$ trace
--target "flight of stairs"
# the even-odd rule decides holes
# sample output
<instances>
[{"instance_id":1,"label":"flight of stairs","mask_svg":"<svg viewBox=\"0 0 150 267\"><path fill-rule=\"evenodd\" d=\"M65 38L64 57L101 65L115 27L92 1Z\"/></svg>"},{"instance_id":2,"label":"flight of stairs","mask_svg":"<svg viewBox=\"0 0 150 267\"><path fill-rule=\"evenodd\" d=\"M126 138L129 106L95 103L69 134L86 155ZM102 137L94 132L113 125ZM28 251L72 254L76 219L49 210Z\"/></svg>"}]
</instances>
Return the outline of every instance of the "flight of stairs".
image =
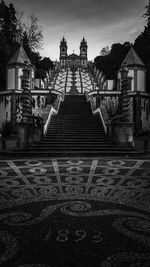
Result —
<instances>
[{"instance_id":1,"label":"flight of stairs","mask_svg":"<svg viewBox=\"0 0 150 267\"><path fill-rule=\"evenodd\" d=\"M64 102L61 103L60 109L58 115L53 115L46 136L38 144L34 144L28 148L18 151L19 155L28 156L52 156L50 157L73 156L77 157L80 156L115 156L126 155L130 154L135 153L134 149L123 148L117 147L106 137L103 128L102 123L99 116L93 116L91 111L90 104L86 102L85 95L66 95Z\"/></svg>"}]
</instances>

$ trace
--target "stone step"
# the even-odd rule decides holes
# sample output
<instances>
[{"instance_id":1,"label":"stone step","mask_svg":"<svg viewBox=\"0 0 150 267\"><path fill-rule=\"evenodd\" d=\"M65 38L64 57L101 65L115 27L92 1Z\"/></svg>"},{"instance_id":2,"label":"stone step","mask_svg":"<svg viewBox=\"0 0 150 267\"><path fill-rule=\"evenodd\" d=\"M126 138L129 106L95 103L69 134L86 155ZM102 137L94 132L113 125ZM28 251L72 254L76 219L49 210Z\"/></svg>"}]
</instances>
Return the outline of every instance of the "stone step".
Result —
<instances>
[{"instance_id":1,"label":"stone step","mask_svg":"<svg viewBox=\"0 0 150 267\"><path fill-rule=\"evenodd\" d=\"M91 143L89 142L96 143L105 143L112 144L112 142L103 138L94 138L94 141L92 137L92 139L84 138L62 138L54 137L52 138L46 138L42 140L41 139L41 143L55 142L58 143L58 142L62 143L66 143L66 142L70 143L74 142L72 143L80 143L78 142L82 143L80 142L85 143Z\"/></svg>"},{"instance_id":2,"label":"stone step","mask_svg":"<svg viewBox=\"0 0 150 267\"><path fill-rule=\"evenodd\" d=\"M111 151L102 150L98 151L88 151L88 152L84 150L80 151L40 151L28 151L20 150L16 151L16 150L14 151L7 151L3 153L4 156L7 155L7 157L32 157L47 157L52 158L57 157L82 157L80 156L87 157L103 157L107 156L114 157L119 157L120 159L121 155L123 157L134 158L138 157L142 155L142 152L132 151L122 151L114 150L113 152Z\"/></svg>"},{"instance_id":3,"label":"stone step","mask_svg":"<svg viewBox=\"0 0 150 267\"><path fill-rule=\"evenodd\" d=\"M47 130L47 134L56 133L54 132L61 133L67 133L65 134L71 133L71 132L76 134L77 133L84 133L82 134L86 133L84 134L89 133L100 134L104 134L104 130L100 129L95 130L91 129L86 129L88 128L83 129L79 130L81 129L65 129L57 127L56 130L48 128L50 129Z\"/></svg>"},{"instance_id":4,"label":"stone step","mask_svg":"<svg viewBox=\"0 0 150 267\"><path fill-rule=\"evenodd\" d=\"M97 143L93 144L87 143L88 144L83 143L85 144L79 143L62 143L58 142L54 143L53 142L50 142L45 144L42 143L37 145L33 145L29 147L36 148L38 149L39 147L41 148L45 148L60 147L68 148L69 147L74 148L79 147L83 147L92 148L94 149L98 147L100 148L101 147L106 148L104 147L113 148L117 148L112 144L107 144Z\"/></svg>"},{"instance_id":5,"label":"stone step","mask_svg":"<svg viewBox=\"0 0 150 267\"><path fill-rule=\"evenodd\" d=\"M61 147L57 146L53 147L50 146L45 148L46 147L42 147L36 146L38 147L30 147L23 150L26 151L50 151L48 152L53 151L82 151L82 150L87 151L100 151L102 150L114 152L115 150L115 148L118 152L121 151L127 152L129 151L133 151L133 149L124 148L118 147L105 146L105 147L98 146L93 148L93 147L86 146L88 147L82 146L73 146L75 147L71 146L67 147L65 146Z\"/></svg>"},{"instance_id":6,"label":"stone step","mask_svg":"<svg viewBox=\"0 0 150 267\"><path fill-rule=\"evenodd\" d=\"M53 132L49 132L46 136L45 138L47 137L58 136L56 137L61 136L59 137L64 136L62 137L66 136L67 139L69 136L77 138L84 137L88 137L90 134L91 138L98 137L106 138L105 137L105 136L104 132L93 132L85 131L87 132L82 131L84 132L80 131L79 132L71 131L65 131L67 132L61 131L51 131Z\"/></svg>"},{"instance_id":7,"label":"stone step","mask_svg":"<svg viewBox=\"0 0 150 267\"><path fill-rule=\"evenodd\" d=\"M89 144L89 143L93 144L97 143L95 144L112 144L112 142L104 139L99 139L95 140L91 139L90 140L78 139L79 140L75 139L63 139L65 138L60 139L56 139L52 138L54 139L46 139L42 140L39 144L47 144L49 142L56 143L60 142L58 143L72 143L70 144L75 143L73 144L79 143L83 143L83 140L85 144Z\"/></svg>"}]
</instances>

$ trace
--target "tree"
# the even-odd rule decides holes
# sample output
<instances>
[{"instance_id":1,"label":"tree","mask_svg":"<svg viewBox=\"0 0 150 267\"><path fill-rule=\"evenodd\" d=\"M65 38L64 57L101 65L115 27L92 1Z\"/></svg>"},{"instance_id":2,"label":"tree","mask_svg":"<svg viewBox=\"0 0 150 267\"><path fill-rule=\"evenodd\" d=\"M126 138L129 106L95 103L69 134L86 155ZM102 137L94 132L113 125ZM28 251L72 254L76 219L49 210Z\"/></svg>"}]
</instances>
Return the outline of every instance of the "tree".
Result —
<instances>
[{"instance_id":1,"label":"tree","mask_svg":"<svg viewBox=\"0 0 150 267\"><path fill-rule=\"evenodd\" d=\"M118 71L121 64L125 57L131 46L132 45L128 42L123 43L125 44L116 43L111 46L111 50L110 50L109 54L103 55L103 56L101 55L95 58L94 61L94 65L97 66L95 67L106 74L104 75L111 76L111 78L116 78L117 74L117 70Z\"/></svg>"},{"instance_id":2,"label":"tree","mask_svg":"<svg viewBox=\"0 0 150 267\"><path fill-rule=\"evenodd\" d=\"M102 56L105 56L109 54L110 52L110 50L108 46L104 47L103 47L100 52L101 57Z\"/></svg>"},{"instance_id":3,"label":"tree","mask_svg":"<svg viewBox=\"0 0 150 267\"><path fill-rule=\"evenodd\" d=\"M43 43L43 37L41 29L38 23L39 21L37 17L33 14L27 17L29 18L25 19L25 17L24 19L23 12L19 13L19 11L17 15L18 21L17 23L19 32L18 38L19 42L23 42L24 44L29 46L29 47L32 51L36 51L36 50L41 48Z\"/></svg>"},{"instance_id":4,"label":"tree","mask_svg":"<svg viewBox=\"0 0 150 267\"><path fill-rule=\"evenodd\" d=\"M19 47L20 44L22 43L25 50L32 64L37 68L39 66L41 58L39 54L36 50L41 47L43 36L39 25L38 24L38 19L35 15L30 15L27 22L23 17L23 12L17 13L12 3L8 5L5 4L4 0L0 0L0 89L5 91L6 85L6 80L7 66L10 59Z\"/></svg>"},{"instance_id":5,"label":"tree","mask_svg":"<svg viewBox=\"0 0 150 267\"><path fill-rule=\"evenodd\" d=\"M147 26L150 27L150 0L149 1L148 3L145 7L146 11L143 16L146 18Z\"/></svg>"},{"instance_id":6,"label":"tree","mask_svg":"<svg viewBox=\"0 0 150 267\"><path fill-rule=\"evenodd\" d=\"M17 23L16 12L12 3L8 6L6 5L4 1L1 1L0 6L0 32L1 36L3 39L1 40L2 42L5 41L11 44L13 43L11 42L16 42L17 32Z\"/></svg>"},{"instance_id":7,"label":"tree","mask_svg":"<svg viewBox=\"0 0 150 267\"><path fill-rule=\"evenodd\" d=\"M41 60L40 65L40 67L46 71L49 72L51 68L52 70L53 68L53 62L49 59L51 58L45 57Z\"/></svg>"},{"instance_id":8,"label":"tree","mask_svg":"<svg viewBox=\"0 0 150 267\"><path fill-rule=\"evenodd\" d=\"M16 39L18 31L17 30L17 23L16 12L14 7L11 3L8 7L3 0L0 3L0 89L5 90L6 86L6 77L7 65L9 60L16 50L18 46Z\"/></svg>"},{"instance_id":9,"label":"tree","mask_svg":"<svg viewBox=\"0 0 150 267\"><path fill-rule=\"evenodd\" d=\"M147 77L146 85L147 83L147 91L150 91L150 0L149 0L148 4L145 7L146 11L143 16L146 18L146 26L145 26L143 31L135 40L134 45L134 49L136 50L138 54L145 64L147 72L146 79Z\"/></svg>"},{"instance_id":10,"label":"tree","mask_svg":"<svg viewBox=\"0 0 150 267\"><path fill-rule=\"evenodd\" d=\"M36 72L36 77L38 78L42 78L42 79L46 78L47 75L50 75L50 70L54 69L53 68L53 62L49 59L51 58L46 57L42 59L39 64Z\"/></svg>"}]
</instances>

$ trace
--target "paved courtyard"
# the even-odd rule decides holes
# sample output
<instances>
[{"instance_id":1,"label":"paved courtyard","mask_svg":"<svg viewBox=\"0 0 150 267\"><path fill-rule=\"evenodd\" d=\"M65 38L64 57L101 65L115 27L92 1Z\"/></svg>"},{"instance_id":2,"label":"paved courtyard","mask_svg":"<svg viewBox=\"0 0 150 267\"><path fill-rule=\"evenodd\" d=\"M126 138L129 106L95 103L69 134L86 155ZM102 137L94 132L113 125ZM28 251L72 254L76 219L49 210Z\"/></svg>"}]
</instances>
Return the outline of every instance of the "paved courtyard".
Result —
<instances>
[{"instance_id":1,"label":"paved courtyard","mask_svg":"<svg viewBox=\"0 0 150 267\"><path fill-rule=\"evenodd\" d=\"M0 266L5 267L66 267L70 266L83 267L107 267L150 266L150 160L128 159L97 158L89 159L84 158L56 159L46 159L30 159L0 160Z\"/></svg>"}]
</instances>

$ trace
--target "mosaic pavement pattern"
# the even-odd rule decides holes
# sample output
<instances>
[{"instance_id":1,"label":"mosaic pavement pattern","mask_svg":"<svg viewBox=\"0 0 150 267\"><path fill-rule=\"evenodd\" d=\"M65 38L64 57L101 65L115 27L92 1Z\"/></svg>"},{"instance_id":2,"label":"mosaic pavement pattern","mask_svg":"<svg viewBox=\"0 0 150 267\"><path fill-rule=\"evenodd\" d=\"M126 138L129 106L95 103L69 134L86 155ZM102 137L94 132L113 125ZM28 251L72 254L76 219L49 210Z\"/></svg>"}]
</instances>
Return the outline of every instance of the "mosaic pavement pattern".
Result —
<instances>
[{"instance_id":1,"label":"mosaic pavement pattern","mask_svg":"<svg viewBox=\"0 0 150 267\"><path fill-rule=\"evenodd\" d=\"M150 266L150 160L124 159L120 160L116 159L81 159L54 159L0 160L0 266L5 267L67 267L72 266L85 267L111 267L115 266L119 267Z\"/></svg>"}]
</instances>

